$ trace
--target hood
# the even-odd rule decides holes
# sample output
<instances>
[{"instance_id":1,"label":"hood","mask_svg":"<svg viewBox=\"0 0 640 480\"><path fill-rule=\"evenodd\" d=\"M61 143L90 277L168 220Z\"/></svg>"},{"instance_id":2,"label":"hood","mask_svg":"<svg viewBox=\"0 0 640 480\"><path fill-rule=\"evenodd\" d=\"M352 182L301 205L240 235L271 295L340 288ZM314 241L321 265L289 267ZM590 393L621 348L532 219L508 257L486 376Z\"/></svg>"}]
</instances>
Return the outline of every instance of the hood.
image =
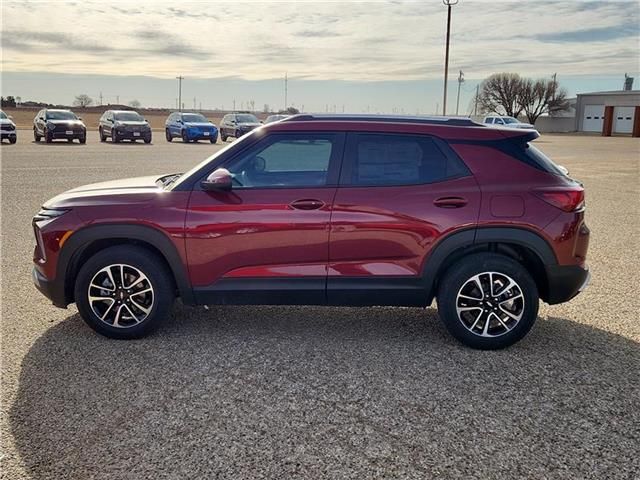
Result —
<instances>
[{"instance_id":1,"label":"hood","mask_svg":"<svg viewBox=\"0 0 640 480\"><path fill-rule=\"evenodd\" d=\"M15 125L13 121L11 119L7 118L3 118L1 119L0 120L0 124L4 125L7 124Z\"/></svg>"},{"instance_id":2,"label":"hood","mask_svg":"<svg viewBox=\"0 0 640 480\"><path fill-rule=\"evenodd\" d=\"M113 123L116 124L130 126L146 126L149 124L145 121L129 121L117 120Z\"/></svg>"},{"instance_id":3,"label":"hood","mask_svg":"<svg viewBox=\"0 0 640 480\"><path fill-rule=\"evenodd\" d=\"M216 127L210 122L186 122L183 124L187 127Z\"/></svg>"},{"instance_id":4,"label":"hood","mask_svg":"<svg viewBox=\"0 0 640 480\"><path fill-rule=\"evenodd\" d=\"M123 179L85 185L67 191L47 201L42 207L49 208L71 208L75 206L103 205L107 202L101 197L108 197L108 203L114 205L119 204L146 203L152 199L158 194L166 191L156 182L162 175L149 176Z\"/></svg>"},{"instance_id":5,"label":"hood","mask_svg":"<svg viewBox=\"0 0 640 480\"><path fill-rule=\"evenodd\" d=\"M45 121L47 122L45 123L51 123L57 125L61 124L68 125L84 125L83 121L82 120L74 119L50 119Z\"/></svg>"}]
</instances>

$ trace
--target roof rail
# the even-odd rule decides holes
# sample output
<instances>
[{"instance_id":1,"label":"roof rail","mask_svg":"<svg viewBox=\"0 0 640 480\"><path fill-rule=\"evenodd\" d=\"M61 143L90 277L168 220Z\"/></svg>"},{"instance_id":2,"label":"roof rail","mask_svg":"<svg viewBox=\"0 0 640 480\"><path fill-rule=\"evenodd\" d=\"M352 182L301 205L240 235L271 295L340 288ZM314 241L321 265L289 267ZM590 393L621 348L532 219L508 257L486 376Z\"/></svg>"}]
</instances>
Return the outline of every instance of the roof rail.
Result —
<instances>
[{"instance_id":1,"label":"roof rail","mask_svg":"<svg viewBox=\"0 0 640 480\"><path fill-rule=\"evenodd\" d=\"M485 126L482 124L478 123L467 117L443 117L436 116L432 117L422 116L375 115L365 114L297 114L280 121L282 122L305 121L346 121L369 122L402 123L415 123L456 126Z\"/></svg>"}]
</instances>

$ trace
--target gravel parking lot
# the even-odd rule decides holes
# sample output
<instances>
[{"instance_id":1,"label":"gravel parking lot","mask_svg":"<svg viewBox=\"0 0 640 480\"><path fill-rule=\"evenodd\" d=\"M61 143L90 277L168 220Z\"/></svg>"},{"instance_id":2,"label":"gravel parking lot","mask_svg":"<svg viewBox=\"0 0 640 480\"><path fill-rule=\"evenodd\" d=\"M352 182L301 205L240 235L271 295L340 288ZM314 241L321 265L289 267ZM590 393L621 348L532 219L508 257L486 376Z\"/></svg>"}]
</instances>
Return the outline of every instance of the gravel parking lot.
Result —
<instances>
[{"instance_id":1,"label":"gravel parking lot","mask_svg":"<svg viewBox=\"0 0 640 480\"><path fill-rule=\"evenodd\" d=\"M176 303L173 318L151 338L127 342L102 339L84 324L74 307L58 310L34 289L30 277L33 243L30 219L45 200L71 187L107 179L184 170L222 146L166 143L156 131L154 145L100 144L92 131L86 144L34 144L28 131L21 131L17 145L2 144L2 478L92 479L291 478L638 478L640 467L640 304L638 293L640 210L640 141L631 138L557 135L544 135L536 144L587 186L587 220L592 232L589 260L592 271L591 287L568 305L542 306L537 324L525 340L504 352L480 352L462 347L446 333L433 309L281 307L186 307Z\"/></svg>"}]
</instances>

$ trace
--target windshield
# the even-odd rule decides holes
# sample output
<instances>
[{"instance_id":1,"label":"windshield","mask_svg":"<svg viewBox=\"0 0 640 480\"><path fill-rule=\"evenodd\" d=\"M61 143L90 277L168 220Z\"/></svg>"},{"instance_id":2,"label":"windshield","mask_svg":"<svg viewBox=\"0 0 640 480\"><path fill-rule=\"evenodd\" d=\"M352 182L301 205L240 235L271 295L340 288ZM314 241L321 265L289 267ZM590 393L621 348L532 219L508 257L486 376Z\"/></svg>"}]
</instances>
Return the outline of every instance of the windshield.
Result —
<instances>
[{"instance_id":1,"label":"windshield","mask_svg":"<svg viewBox=\"0 0 640 480\"><path fill-rule=\"evenodd\" d=\"M203 123L209 123L209 121L203 115L197 114L184 114L183 113L182 118L184 122Z\"/></svg>"},{"instance_id":2,"label":"windshield","mask_svg":"<svg viewBox=\"0 0 640 480\"><path fill-rule=\"evenodd\" d=\"M512 117L502 117L503 120L505 124L521 123L516 119L517 118Z\"/></svg>"},{"instance_id":3,"label":"windshield","mask_svg":"<svg viewBox=\"0 0 640 480\"><path fill-rule=\"evenodd\" d=\"M139 113L133 112L122 112L118 113L114 113L114 119L120 121L144 121L143 117L138 114Z\"/></svg>"},{"instance_id":4,"label":"windshield","mask_svg":"<svg viewBox=\"0 0 640 480\"><path fill-rule=\"evenodd\" d=\"M0 111L0 119L6 119L8 118L6 114L2 111Z\"/></svg>"},{"instance_id":5,"label":"windshield","mask_svg":"<svg viewBox=\"0 0 640 480\"><path fill-rule=\"evenodd\" d=\"M253 115L251 114L243 114L239 115L236 115L236 121L239 123L259 123L258 119Z\"/></svg>"},{"instance_id":6,"label":"windshield","mask_svg":"<svg viewBox=\"0 0 640 480\"><path fill-rule=\"evenodd\" d=\"M77 119L77 118L75 114L69 111L47 111L46 115L46 119L51 120L72 120Z\"/></svg>"}]
</instances>

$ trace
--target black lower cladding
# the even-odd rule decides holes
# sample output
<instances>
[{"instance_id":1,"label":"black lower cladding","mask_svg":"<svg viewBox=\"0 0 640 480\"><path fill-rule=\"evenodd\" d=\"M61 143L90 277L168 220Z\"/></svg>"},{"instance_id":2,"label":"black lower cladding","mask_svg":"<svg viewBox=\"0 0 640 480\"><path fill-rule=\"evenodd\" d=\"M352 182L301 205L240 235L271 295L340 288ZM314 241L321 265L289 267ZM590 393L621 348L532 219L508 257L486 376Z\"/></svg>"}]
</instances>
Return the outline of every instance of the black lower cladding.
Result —
<instances>
[{"instance_id":1,"label":"black lower cladding","mask_svg":"<svg viewBox=\"0 0 640 480\"><path fill-rule=\"evenodd\" d=\"M66 308L69 302L65 298L65 294L63 286L58 282L48 280L39 272L37 268L33 267L32 274L32 280L38 290L56 306L62 308Z\"/></svg>"},{"instance_id":2,"label":"black lower cladding","mask_svg":"<svg viewBox=\"0 0 640 480\"><path fill-rule=\"evenodd\" d=\"M552 305L569 301L581 292L587 285L590 277L589 270L576 265L567 266L557 265L549 265L544 268L546 268L548 283L548 294L547 303Z\"/></svg>"},{"instance_id":3,"label":"black lower cladding","mask_svg":"<svg viewBox=\"0 0 640 480\"><path fill-rule=\"evenodd\" d=\"M210 286L194 288L196 302L200 304L305 305L358 306L426 306L427 297L422 279L415 277L366 278L351 277L347 278L336 278L315 277L311 278L225 278Z\"/></svg>"}]
</instances>

